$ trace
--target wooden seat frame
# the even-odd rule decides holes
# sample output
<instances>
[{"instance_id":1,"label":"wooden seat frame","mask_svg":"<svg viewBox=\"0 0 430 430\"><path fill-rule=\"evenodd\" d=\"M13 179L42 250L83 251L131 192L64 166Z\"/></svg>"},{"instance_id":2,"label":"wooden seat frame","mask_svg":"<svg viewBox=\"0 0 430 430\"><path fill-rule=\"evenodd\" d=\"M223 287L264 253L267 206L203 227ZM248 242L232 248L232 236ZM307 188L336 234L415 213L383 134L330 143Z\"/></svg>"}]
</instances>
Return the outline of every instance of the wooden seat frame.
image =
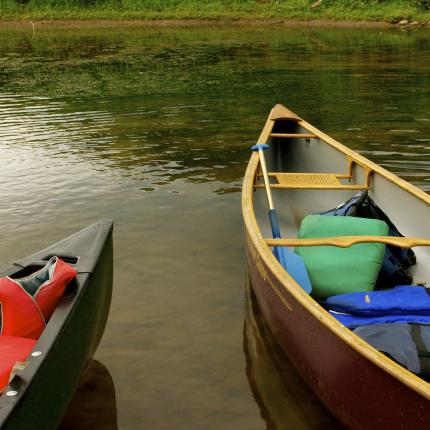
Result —
<instances>
[{"instance_id":1,"label":"wooden seat frame","mask_svg":"<svg viewBox=\"0 0 430 430\"><path fill-rule=\"evenodd\" d=\"M350 156L346 156L348 163L348 173L344 174L340 173L287 172L268 172L269 178L275 178L278 183L271 183L269 187L274 188L307 189L323 189L354 190L370 189L370 183L371 175L373 171ZM353 177L354 165L358 165L363 168L365 180L363 184L345 184L340 181L343 180L351 181ZM261 188L265 185L256 181L255 188ZM256 177L257 181L262 177L262 173L258 172Z\"/></svg>"}]
</instances>

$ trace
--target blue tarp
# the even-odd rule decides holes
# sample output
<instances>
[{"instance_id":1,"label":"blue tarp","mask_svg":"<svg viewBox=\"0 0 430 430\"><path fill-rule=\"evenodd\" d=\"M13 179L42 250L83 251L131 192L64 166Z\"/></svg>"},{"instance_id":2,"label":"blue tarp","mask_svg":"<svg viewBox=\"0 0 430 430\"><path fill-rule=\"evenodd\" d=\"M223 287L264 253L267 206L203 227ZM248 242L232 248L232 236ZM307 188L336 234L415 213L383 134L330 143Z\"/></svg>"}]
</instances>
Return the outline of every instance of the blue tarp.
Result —
<instances>
[{"instance_id":1,"label":"blue tarp","mask_svg":"<svg viewBox=\"0 0 430 430\"><path fill-rule=\"evenodd\" d=\"M328 312L333 316L340 322L347 327L352 329L353 328L369 325L379 324L394 323L409 323L426 324L430 324L430 315L392 315L370 316L366 317L348 314L339 313L332 311Z\"/></svg>"},{"instance_id":2,"label":"blue tarp","mask_svg":"<svg viewBox=\"0 0 430 430\"><path fill-rule=\"evenodd\" d=\"M389 290L366 292L358 292L339 295L330 297L322 303L327 310L344 325L351 328L366 325L401 322L430 323L430 295L427 289L422 286L399 286Z\"/></svg>"}]
</instances>

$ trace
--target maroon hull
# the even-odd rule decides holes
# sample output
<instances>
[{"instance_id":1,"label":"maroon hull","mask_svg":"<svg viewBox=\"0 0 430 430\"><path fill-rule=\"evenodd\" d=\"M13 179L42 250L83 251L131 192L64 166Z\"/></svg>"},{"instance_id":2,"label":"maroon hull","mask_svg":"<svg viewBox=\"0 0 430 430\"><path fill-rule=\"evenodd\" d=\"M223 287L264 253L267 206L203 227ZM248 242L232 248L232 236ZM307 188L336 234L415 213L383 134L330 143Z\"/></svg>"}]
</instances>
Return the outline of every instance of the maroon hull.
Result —
<instances>
[{"instance_id":1,"label":"maroon hull","mask_svg":"<svg viewBox=\"0 0 430 430\"><path fill-rule=\"evenodd\" d=\"M371 361L337 335L306 309L270 272L270 268L261 260L253 247L251 240L246 237L246 253L251 283L263 313L276 338L302 376L324 403L345 426L352 429L430 429L430 401Z\"/></svg>"},{"instance_id":2,"label":"maroon hull","mask_svg":"<svg viewBox=\"0 0 430 430\"><path fill-rule=\"evenodd\" d=\"M370 195L409 239L404 239L409 243L421 243L422 247L414 248L418 260L413 273L415 281L430 280L430 228L428 221L430 207L430 196L326 135L281 105L277 105L272 110L258 140L258 144L268 144L267 155L268 179L262 180L263 167L258 152L251 156L244 179L242 193L242 210L245 228L245 245L250 279L261 310L275 337L302 376L323 402L346 427L353 429L430 429L430 385L376 350L336 320L294 281L274 257L270 246L351 246L348 237L338 238L338 242L326 237L326 243L300 243L296 238L301 221L306 215L328 210L349 199L360 189L366 189ZM274 207L268 188L273 191L284 239L272 240L266 200ZM400 239L389 238L398 246L404 246ZM381 237L375 239L384 243L387 238ZM369 237L362 236L359 240L369 241Z\"/></svg>"}]
</instances>

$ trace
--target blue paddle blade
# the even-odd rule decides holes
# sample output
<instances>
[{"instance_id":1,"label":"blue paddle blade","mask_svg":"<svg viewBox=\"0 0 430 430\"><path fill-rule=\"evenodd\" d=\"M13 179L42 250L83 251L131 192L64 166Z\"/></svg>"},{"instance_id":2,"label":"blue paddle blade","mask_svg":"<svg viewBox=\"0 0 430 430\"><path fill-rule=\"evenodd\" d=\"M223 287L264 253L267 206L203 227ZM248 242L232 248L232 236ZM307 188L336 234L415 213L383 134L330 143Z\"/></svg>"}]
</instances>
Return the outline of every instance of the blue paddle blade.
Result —
<instances>
[{"instance_id":1,"label":"blue paddle blade","mask_svg":"<svg viewBox=\"0 0 430 430\"><path fill-rule=\"evenodd\" d=\"M295 281L309 294L312 292L312 287L305 264L302 258L287 247L275 247L273 253L282 266ZM276 212L274 208L269 210L269 215L272 231L273 238L281 238L280 230Z\"/></svg>"},{"instance_id":2,"label":"blue paddle blade","mask_svg":"<svg viewBox=\"0 0 430 430\"><path fill-rule=\"evenodd\" d=\"M286 247L275 247L274 250L275 257L276 257L282 266L295 281L309 294L310 294L312 290L312 286L309 277L305 264L301 257L293 252L290 248Z\"/></svg>"}]
</instances>

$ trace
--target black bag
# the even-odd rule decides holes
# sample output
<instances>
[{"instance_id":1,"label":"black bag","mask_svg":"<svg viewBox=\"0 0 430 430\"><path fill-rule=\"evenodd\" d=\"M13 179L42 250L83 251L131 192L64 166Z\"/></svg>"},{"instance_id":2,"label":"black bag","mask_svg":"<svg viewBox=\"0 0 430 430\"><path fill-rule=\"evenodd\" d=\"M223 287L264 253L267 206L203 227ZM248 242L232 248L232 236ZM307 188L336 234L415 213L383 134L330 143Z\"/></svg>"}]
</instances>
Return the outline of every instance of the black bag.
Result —
<instances>
[{"instance_id":1,"label":"black bag","mask_svg":"<svg viewBox=\"0 0 430 430\"><path fill-rule=\"evenodd\" d=\"M391 323L389 324L378 324L363 326L357 328L353 331L368 343L404 367L426 380L430 380L430 325L414 323Z\"/></svg>"},{"instance_id":2,"label":"black bag","mask_svg":"<svg viewBox=\"0 0 430 430\"><path fill-rule=\"evenodd\" d=\"M408 285L412 283L412 277L407 269L416 263L416 256L412 249L408 248L403 248L387 245L381 269L377 279L375 288L380 289L387 288L391 288L398 285ZM367 190L363 190L352 197L351 199L334 209L321 213L322 215L345 216L352 216L365 218L378 219L386 222L389 227L389 236L404 237L402 235L388 217L376 204L368 194Z\"/></svg>"}]
</instances>

